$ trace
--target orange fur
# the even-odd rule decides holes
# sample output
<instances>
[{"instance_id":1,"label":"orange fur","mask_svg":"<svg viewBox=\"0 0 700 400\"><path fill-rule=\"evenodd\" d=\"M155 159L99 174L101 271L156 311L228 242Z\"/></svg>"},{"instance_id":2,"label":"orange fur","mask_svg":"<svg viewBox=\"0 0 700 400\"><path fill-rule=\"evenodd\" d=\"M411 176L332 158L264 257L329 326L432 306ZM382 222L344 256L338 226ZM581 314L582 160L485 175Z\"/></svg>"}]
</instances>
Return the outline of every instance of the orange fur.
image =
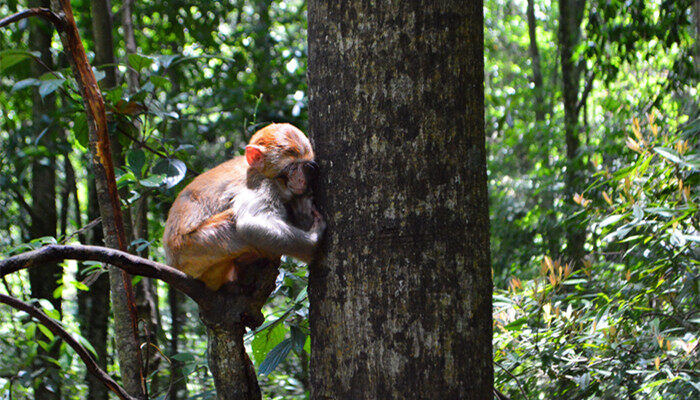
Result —
<instances>
[{"instance_id":1,"label":"orange fur","mask_svg":"<svg viewBox=\"0 0 700 400\"><path fill-rule=\"evenodd\" d=\"M164 232L163 242L168 262L174 267L202 281L212 290L217 290L225 283L237 279L237 264L250 263L262 258L279 261L279 254L275 254L274 249L260 249L257 243L252 244L241 238L237 231L238 213L247 210L246 199L287 190L277 177L290 162L313 161L314 153L308 140L301 131L289 124L272 124L256 132L248 144L261 147L263 154L262 165L256 168L249 166L245 156L236 157L200 175L182 190L170 209ZM266 180L271 182L272 192L256 191L257 185ZM280 218L286 216L283 205L274 215ZM281 201L288 201L292 194L279 195Z\"/></svg>"}]
</instances>

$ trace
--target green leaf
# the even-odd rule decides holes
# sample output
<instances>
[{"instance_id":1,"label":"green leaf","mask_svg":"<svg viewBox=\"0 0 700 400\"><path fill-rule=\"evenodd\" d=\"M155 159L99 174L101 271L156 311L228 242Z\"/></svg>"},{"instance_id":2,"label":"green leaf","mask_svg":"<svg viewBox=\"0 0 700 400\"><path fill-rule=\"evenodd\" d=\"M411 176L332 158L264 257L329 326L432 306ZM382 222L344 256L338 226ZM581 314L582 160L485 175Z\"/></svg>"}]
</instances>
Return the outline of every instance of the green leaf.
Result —
<instances>
[{"instance_id":1,"label":"green leaf","mask_svg":"<svg viewBox=\"0 0 700 400\"><path fill-rule=\"evenodd\" d=\"M617 222L625 216L626 215L622 215L617 214L609 216L602 221L600 222L599 227L605 227L609 225L613 224Z\"/></svg>"},{"instance_id":2,"label":"green leaf","mask_svg":"<svg viewBox=\"0 0 700 400\"><path fill-rule=\"evenodd\" d=\"M170 81L166 78L162 76L157 75L153 75L149 77L150 82L154 85L154 87L162 89L167 90L170 88Z\"/></svg>"},{"instance_id":3,"label":"green leaf","mask_svg":"<svg viewBox=\"0 0 700 400\"><path fill-rule=\"evenodd\" d=\"M26 59L33 58L39 58L41 53L34 51L34 52L23 50L10 49L8 50L0 51L0 72Z\"/></svg>"},{"instance_id":4,"label":"green leaf","mask_svg":"<svg viewBox=\"0 0 700 400\"><path fill-rule=\"evenodd\" d=\"M42 98L52 93L62 86L66 79L51 79L49 80L41 81L39 88L39 93Z\"/></svg>"},{"instance_id":5,"label":"green leaf","mask_svg":"<svg viewBox=\"0 0 700 400\"><path fill-rule=\"evenodd\" d=\"M166 188L171 188L179 183L185 177L187 169L185 163L178 159L161 159L152 169L153 173L164 175L165 177L162 182Z\"/></svg>"},{"instance_id":6,"label":"green leaf","mask_svg":"<svg viewBox=\"0 0 700 400\"><path fill-rule=\"evenodd\" d=\"M294 345L292 340L289 338L284 340L276 346L270 351L265 359L261 364L259 368L259 374L265 376L274 371L279 364L281 362L285 359L291 350Z\"/></svg>"},{"instance_id":7,"label":"green leaf","mask_svg":"<svg viewBox=\"0 0 700 400\"><path fill-rule=\"evenodd\" d=\"M283 340L286 335L287 329L281 324L275 324L272 328L257 333L251 343L253 358L257 366L260 365L263 361L268 353Z\"/></svg>"},{"instance_id":8,"label":"green leaf","mask_svg":"<svg viewBox=\"0 0 700 400\"><path fill-rule=\"evenodd\" d=\"M680 155L674 150L669 148L661 147L655 147L653 150L657 153L661 155L661 156L674 163L678 164L682 163L682 160Z\"/></svg>"},{"instance_id":9,"label":"green leaf","mask_svg":"<svg viewBox=\"0 0 700 400\"><path fill-rule=\"evenodd\" d=\"M81 335L77 334L79 335L73 335L76 340L84 347L95 357L97 358L97 354L95 349L90 342Z\"/></svg>"},{"instance_id":10,"label":"green leaf","mask_svg":"<svg viewBox=\"0 0 700 400\"><path fill-rule=\"evenodd\" d=\"M31 323L26 324L25 333L25 337L29 340L34 340L36 332L37 326L38 325L34 322L29 322Z\"/></svg>"},{"instance_id":11,"label":"green leaf","mask_svg":"<svg viewBox=\"0 0 700 400\"><path fill-rule=\"evenodd\" d=\"M151 58L137 54L128 54L128 64L135 70L140 73L143 69L151 66L155 62Z\"/></svg>"},{"instance_id":12,"label":"green leaf","mask_svg":"<svg viewBox=\"0 0 700 400\"><path fill-rule=\"evenodd\" d=\"M159 187L164 181L166 177L163 175L157 174L155 175L151 175L143 179L139 180L139 182L142 186L149 187Z\"/></svg>"},{"instance_id":13,"label":"green leaf","mask_svg":"<svg viewBox=\"0 0 700 400\"><path fill-rule=\"evenodd\" d=\"M528 317L526 316L527 317L522 317L511 322L505 326L505 329L510 330L517 330L524 325L527 321Z\"/></svg>"},{"instance_id":14,"label":"green leaf","mask_svg":"<svg viewBox=\"0 0 700 400\"><path fill-rule=\"evenodd\" d=\"M195 356L191 353L176 353L170 357L171 359L179 361L184 364L191 363L195 361Z\"/></svg>"},{"instance_id":15,"label":"green leaf","mask_svg":"<svg viewBox=\"0 0 700 400\"><path fill-rule=\"evenodd\" d=\"M84 291L89 291L89 287L85 284L81 282L77 281L73 281L72 284L77 290Z\"/></svg>"},{"instance_id":16,"label":"green leaf","mask_svg":"<svg viewBox=\"0 0 700 400\"><path fill-rule=\"evenodd\" d=\"M146 158L145 153L140 149L131 149L127 154L127 163L129 167L133 173L137 178L141 178L143 173L143 168L145 164Z\"/></svg>"},{"instance_id":17,"label":"green leaf","mask_svg":"<svg viewBox=\"0 0 700 400\"><path fill-rule=\"evenodd\" d=\"M35 86L39 85L39 80L33 78L29 78L29 79L20 80L14 84L11 90L13 93L17 91L28 87Z\"/></svg>"},{"instance_id":18,"label":"green leaf","mask_svg":"<svg viewBox=\"0 0 700 400\"><path fill-rule=\"evenodd\" d=\"M45 326L42 324L38 324L40 325L37 325L40 331L47 337L50 342L53 342L55 337L53 333Z\"/></svg>"},{"instance_id":19,"label":"green leaf","mask_svg":"<svg viewBox=\"0 0 700 400\"><path fill-rule=\"evenodd\" d=\"M298 326L291 326L290 330L291 334L291 338L294 350L299 353L302 351L308 335L301 330Z\"/></svg>"}]
</instances>

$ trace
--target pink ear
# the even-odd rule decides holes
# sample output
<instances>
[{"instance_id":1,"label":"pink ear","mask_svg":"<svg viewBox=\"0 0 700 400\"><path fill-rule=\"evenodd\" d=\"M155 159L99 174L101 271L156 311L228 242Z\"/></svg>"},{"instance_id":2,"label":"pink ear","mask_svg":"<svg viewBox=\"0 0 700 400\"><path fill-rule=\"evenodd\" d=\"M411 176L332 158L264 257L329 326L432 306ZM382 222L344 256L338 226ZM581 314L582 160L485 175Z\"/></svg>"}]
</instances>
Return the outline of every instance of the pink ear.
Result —
<instances>
[{"instance_id":1,"label":"pink ear","mask_svg":"<svg viewBox=\"0 0 700 400\"><path fill-rule=\"evenodd\" d=\"M245 149L245 155L247 163L253 168L258 169L262 166L262 162L264 157L261 146L251 145L247 145Z\"/></svg>"}]
</instances>

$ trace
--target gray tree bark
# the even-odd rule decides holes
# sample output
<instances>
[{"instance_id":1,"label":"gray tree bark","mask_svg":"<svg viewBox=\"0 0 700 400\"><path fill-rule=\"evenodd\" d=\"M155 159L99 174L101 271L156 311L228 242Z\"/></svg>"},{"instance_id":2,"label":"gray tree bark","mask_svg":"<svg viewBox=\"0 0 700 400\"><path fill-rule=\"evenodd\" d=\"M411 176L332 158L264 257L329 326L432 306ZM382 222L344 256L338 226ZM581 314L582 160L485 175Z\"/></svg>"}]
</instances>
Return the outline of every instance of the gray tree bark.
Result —
<instances>
[{"instance_id":1,"label":"gray tree bark","mask_svg":"<svg viewBox=\"0 0 700 400\"><path fill-rule=\"evenodd\" d=\"M31 194L31 212L30 238L38 238L47 236L55 237L57 230L56 187L56 159L54 154L56 147L56 127L52 120L56 107L56 97L52 94L42 98L35 87L32 96L32 118L36 142L47 149L47 155L32 161ZM50 45L54 30L52 26L43 20L31 19L29 32L30 36L29 42L32 50L39 52L42 65L37 62L32 63L32 75L38 78L54 66L50 50ZM61 310L61 298L54 298L53 292L57 289L62 270L54 263L44 265L28 272L32 298L48 299L56 310ZM61 379L56 365L46 358L57 356L57 348L47 353L40 349L37 357L41 368L46 368L46 373L36 379L34 386L35 397L45 399L59 399L61 395ZM29 7L48 7L48 0L31 0ZM43 334L39 334L43 341L47 341Z\"/></svg>"},{"instance_id":2,"label":"gray tree bark","mask_svg":"<svg viewBox=\"0 0 700 400\"><path fill-rule=\"evenodd\" d=\"M110 266L109 270L110 292L114 321L115 339L119 361L121 377L125 388L130 394L135 395L143 392L141 372L139 363L140 343L133 329L132 316L129 308L127 291L134 289L126 287L121 270ZM91 5L91 11L93 35L95 43L95 57L94 64L103 69L106 74L104 79L101 83L103 87L111 88L117 85L114 51L113 35L112 30L111 0L92 0ZM121 167L124 163L122 147L116 134L110 134L112 157L115 169ZM131 242L132 234L130 213L128 209L122 211L127 244ZM123 189L120 194L123 197L128 195Z\"/></svg>"},{"instance_id":3,"label":"gray tree bark","mask_svg":"<svg viewBox=\"0 0 700 400\"><path fill-rule=\"evenodd\" d=\"M563 101L565 116L565 137L567 164L565 176L565 190L566 202L571 209L570 215L576 206L573 202L574 193L582 191L583 165L579 152L580 146L579 127L579 110L577 106L580 89L581 66L573 59L573 52L581 39L581 25L586 4L585 0L559 0L559 43L563 84ZM580 262L584 255L584 247L586 236L586 227L584 219L580 216L571 218L566 225L566 257L574 263Z\"/></svg>"},{"instance_id":4,"label":"gray tree bark","mask_svg":"<svg viewBox=\"0 0 700 400\"><path fill-rule=\"evenodd\" d=\"M357 0L309 1L309 45L310 131L322 169L316 200L329 221L321 259L311 266L309 283L311 336L311 395L312 399L487 399L493 396L491 289L483 92L483 2L455 0L425 3L415 0L396 2L368 2Z\"/></svg>"},{"instance_id":5,"label":"gray tree bark","mask_svg":"<svg viewBox=\"0 0 700 400\"><path fill-rule=\"evenodd\" d=\"M96 353L96 361L101 370L107 370L108 358L107 345L110 307L109 296L109 282L107 274L100 274L100 276L89 279L90 290L86 292L78 291L78 305L80 316L81 331L86 339L91 343ZM88 390L87 398L91 400L106 399L108 395L108 390L102 382L91 374L87 373L86 378ZM100 216L97 201L97 194L94 180L88 178L88 202L87 209L88 222L94 220ZM99 226L89 230L86 242L82 240L79 242L103 246L103 234ZM80 266L83 270L85 267L81 262ZM84 274L79 277L84 278Z\"/></svg>"}]
</instances>

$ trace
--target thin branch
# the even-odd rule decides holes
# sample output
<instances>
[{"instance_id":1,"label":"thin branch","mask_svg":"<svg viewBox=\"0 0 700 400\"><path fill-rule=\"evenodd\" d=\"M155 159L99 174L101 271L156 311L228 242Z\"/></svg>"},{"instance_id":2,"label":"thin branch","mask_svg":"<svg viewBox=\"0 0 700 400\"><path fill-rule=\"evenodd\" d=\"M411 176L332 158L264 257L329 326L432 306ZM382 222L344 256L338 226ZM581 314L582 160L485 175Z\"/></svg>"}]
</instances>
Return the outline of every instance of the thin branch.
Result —
<instances>
[{"instance_id":1,"label":"thin branch","mask_svg":"<svg viewBox=\"0 0 700 400\"><path fill-rule=\"evenodd\" d=\"M0 277L27 268L52 262L58 262L68 259L79 261L97 261L112 265L128 273L162 280L199 303L206 303L209 296L212 292L207 289L201 281L189 277L182 272L169 266L130 254L126 252L106 247L82 245L48 245L35 250L19 254L0 261Z\"/></svg>"},{"instance_id":2,"label":"thin branch","mask_svg":"<svg viewBox=\"0 0 700 400\"><path fill-rule=\"evenodd\" d=\"M527 397L527 392L525 391L518 378L514 375L507 369L501 365L501 364L494 360L493 363L497 366L513 379L516 383L518 387L523 395L523 399Z\"/></svg>"},{"instance_id":3,"label":"thin branch","mask_svg":"<svg viewBox=\"0 0 700 400\"><path fill-rule=\"evenodd\" d=\"M576 106L576 114L578 115L581 109L585 103L589 94L590 94L595 78L595 72L592 72L590 76L588 77L583 91L580 99L577 105Z\"/></svg>"},{"instance_id":4,"label":"thin branch","mask_svg":"<svg viewBox=\"0 0 700 400\"><path fill-rule=\"evenodd\" d=\"M11 185L10 189L15 198L17 204L29 214L31 218L36 219L38 218L31 205L28 204L22 195L16 187L12 186Z\"/></svg>"},{"instance_id":5,"label":"thin branch","mask_svg":"<svg viewBox=\"0 0 700 400\"><path fill-rule=\"evenodd\" d=\"M32 9L24 10L0 20L0 28L29 17L36 16L44 19L54 25L56 29L60 31L64 29L65 21L60 17L49 9L43 8L30 8Z\"/></svg>"},{"instance_id":6,"label":"thin branch","mask_svg":"<svg viewBox=\"0 0 700 400\"><path fill-rule=\"evenodd\" d=\"M62 327L55 321L49 317L39 309L29 304L4 294L0 294L0 302L27 313L39 321L54 334L60 337L72 348L73 348L86 366L88 371L102 382L109 389L117 395L121 400L138 400L131 396L104 371L98 365L86 348L79 343Z\"/></svg>"}]
</instances>

